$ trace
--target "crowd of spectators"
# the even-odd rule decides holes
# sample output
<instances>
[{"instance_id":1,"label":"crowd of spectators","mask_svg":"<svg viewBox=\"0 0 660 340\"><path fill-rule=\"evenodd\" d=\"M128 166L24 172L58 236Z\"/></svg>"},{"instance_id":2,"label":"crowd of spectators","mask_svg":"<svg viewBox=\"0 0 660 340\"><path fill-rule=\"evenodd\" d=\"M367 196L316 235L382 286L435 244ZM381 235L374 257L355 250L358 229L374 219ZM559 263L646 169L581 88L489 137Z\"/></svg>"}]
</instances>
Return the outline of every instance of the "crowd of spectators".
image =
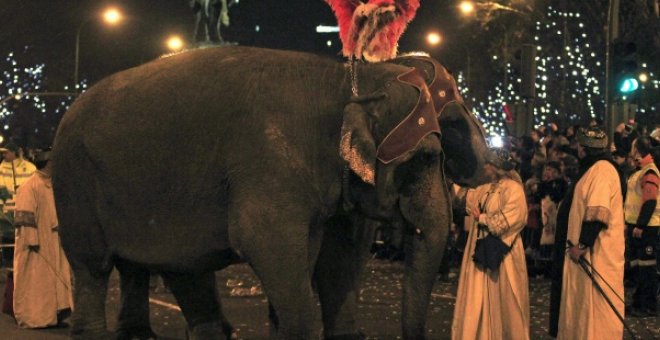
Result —
<instances>
[{"instance_id":1,"label":"crowd of spectators","mask_svg":"<svg viewBox=\"0 0 660 340\"><path fill-rule=\"evenodd\" d=\"M552 260L551 251L554 238L557 206L565 197L567 188L575 181L579 171L579 162L577 156L577 143L575 133L579 126L570 126L561 132L554 123L533 131L529 135L518 139L513 139L508 146L517 162L519 171L525 185L529 213L527 225L522 234L528 261L528 270L531 276L549 276L549 267ZM647 136L651 140L656 164L660 158L660 127L650 127L642 126L635 128L630 125L622 123L616 127L613 140L610 144L610 150L624 182L641 166L631 155L632 142L640 136Z\"/></svg>"},{"instance_id":2,"label":"crowd of spectators","mask_svg":"<svg viewBox=\"0 0 660 340\"><path fill-rule=\"evenodd\" d=\"M565 197L568 189L577 179L580 167L576 134L580 126L572 125L562 130L554 123L531 131L525 136L518 138L513 137L506 140L504 148L510 151L513 158L517 164L516 168L524 184L528 210L527 223L521 234L526 256L529 276L550 278L553 247L555 242L556 216L559 204ZM631 154L633 143L639 136L646 136L651 140L652 154L656 164L660 161L660 126L635 126L621 122L615 129L613 138L610 143L610 151L624 182L641 166ZM463 225L462 212L454 213L462 218L454 219L444 263L440 273L441 280L448 280L449 267L459 267L467 237ZM383 259L400 260L404 257L401 251L403 241L399 230L390 226L383 226L382 231L377 234L377 242L374 248L375 257ZM634 281L629 273L629 260L626 264L626 284L633 286ZM598 126L600 122L592 121L589 126Z\"/></svg>"}]
</instances>

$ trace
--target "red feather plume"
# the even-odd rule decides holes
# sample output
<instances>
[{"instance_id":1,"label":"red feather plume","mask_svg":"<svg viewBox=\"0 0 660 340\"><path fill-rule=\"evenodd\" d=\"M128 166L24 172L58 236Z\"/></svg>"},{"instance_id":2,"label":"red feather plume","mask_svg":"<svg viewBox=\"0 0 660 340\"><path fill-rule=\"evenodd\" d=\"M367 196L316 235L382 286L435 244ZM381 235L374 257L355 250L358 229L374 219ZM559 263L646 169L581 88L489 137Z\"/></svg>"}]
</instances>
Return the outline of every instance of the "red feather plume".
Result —
<instances>
[{"instance_id":1,"label":"red feather plume","mask_svg":"<svg viewBox=\"0 0 660 340\"><path fill-rule=\"evenodd\" d=\"M356 0L325 0L331 7L337 18L340 31L340 36L343 46L343 55L347 57L365 58L370 61L380 61L390 59L396 56L398 41L408 24L414 17L416 12L420 5L419 0L370 0L366 3Z\"/></svg>"}]
</instances>

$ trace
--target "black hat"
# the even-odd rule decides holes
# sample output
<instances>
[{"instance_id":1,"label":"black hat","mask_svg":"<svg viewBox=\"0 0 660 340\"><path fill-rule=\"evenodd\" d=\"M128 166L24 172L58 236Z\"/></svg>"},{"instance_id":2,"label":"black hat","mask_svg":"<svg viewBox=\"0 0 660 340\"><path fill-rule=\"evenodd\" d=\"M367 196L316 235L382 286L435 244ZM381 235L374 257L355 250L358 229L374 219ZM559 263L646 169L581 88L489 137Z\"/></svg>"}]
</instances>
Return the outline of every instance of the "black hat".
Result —
<instances>
[{"instance_id":1,"label":"black hat","mask_svg":"<svg viewBox=\"0 0 660 340\"><path fill-rule=\"evenodd\" d=\"M489 148L486 157L486 162L494 166L503 170L508 171L515 169L515 162L508 151L502 148Z\"/></svg>"},{"instance_id":2,"label":"black hat","mask_svg":"<svg viewBox=\"0 0 660 340\"><path fill-rule=\"evenodd\" d=\"M0 148L0 152L3 152L10 151L14 153L18 153L19 148L16 144L12 142L8 142L8 143L1 147Z\"/></svg>"}]
</instances>

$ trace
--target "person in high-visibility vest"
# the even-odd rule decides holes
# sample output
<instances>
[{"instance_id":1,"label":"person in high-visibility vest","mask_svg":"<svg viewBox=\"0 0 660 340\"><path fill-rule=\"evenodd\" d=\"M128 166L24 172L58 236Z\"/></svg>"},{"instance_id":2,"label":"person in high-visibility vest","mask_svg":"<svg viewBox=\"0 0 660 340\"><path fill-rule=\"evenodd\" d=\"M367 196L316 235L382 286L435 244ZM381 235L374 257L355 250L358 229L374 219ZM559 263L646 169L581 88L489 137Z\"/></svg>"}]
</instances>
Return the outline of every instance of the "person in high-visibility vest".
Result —
<instances>
[{"instance_id":1,"label":"person in high-visibility vest","mask_svg":"<svg viewBox=\"0 0 660 340\"><path fill-rule=\"evenodd\" d=\"M631 267L634 271L636 287L633 297L633 302L630 308L630 315L640 317L657 316L657 294L658 280L656 276L658 235L660 228L660 206L658 202L660 198L660 192L658 188L660 184L660 172L654 162L651 152L651 140L644 136L638 138L633 142L631 150L631 157L637 161L640 169L631 175L628 181L627 194L624 207L625 221L629 232L631 253Z\"/></svg>"},{"instance_id":2,"label":"person in high-visibility vest","mask_svg":"<svg viewBox=\"0 0 660 340\"><path fill-rule=\"evenodd\" d=\"M20 156L20 149L14 142L9 142L0 148L0 152L3 158L0 164L0 192L3 191L11 197L2 196L2 203L4 212L13 211L13 199L18 187L31 177L36 170L36 166L32 163ZM9 264L13 263L13 248L2 248L2 264ZM14 233L12 229L11 232L3 232L0 238L2 244L14 244Z\"/></svg>"},{"instance_id":3,"label":"person in high-visibility vest","mask_svg":"<svg viewBox=\"0 0 660 340\"><path fill-rule=\"evenodd\" d=\"M27 180L36 170L36 168L34 164L20 156L19 148L14 142L10 142L0 148L3 157L3 161L0 165L0 187L5 186L11 195L15 195L17 188Z\"/></svg>"}]
</instances>

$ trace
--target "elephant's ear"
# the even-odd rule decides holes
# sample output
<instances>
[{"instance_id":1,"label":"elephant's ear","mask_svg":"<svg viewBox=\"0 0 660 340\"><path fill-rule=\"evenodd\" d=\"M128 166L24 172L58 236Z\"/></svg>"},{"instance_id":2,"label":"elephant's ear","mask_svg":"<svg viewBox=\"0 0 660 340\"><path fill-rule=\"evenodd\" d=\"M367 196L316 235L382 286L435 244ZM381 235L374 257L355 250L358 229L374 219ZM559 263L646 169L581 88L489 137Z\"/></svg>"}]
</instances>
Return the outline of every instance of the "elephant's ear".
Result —
<instances>
[{"instance_id":1,"label":"elephant's ear","mask_svg":"<svg viewBox=\"0 0 660 340\"><path fill-rule=\"evenodd\" d=\"M362 106L356 103L349 103L344 110L344 118L341 131L340 152L341 157L348 163L349 168L361 178L365 182L375 186L376 145L371 133L368 114L363 110Z\"/></svg>"}]
</instances>

